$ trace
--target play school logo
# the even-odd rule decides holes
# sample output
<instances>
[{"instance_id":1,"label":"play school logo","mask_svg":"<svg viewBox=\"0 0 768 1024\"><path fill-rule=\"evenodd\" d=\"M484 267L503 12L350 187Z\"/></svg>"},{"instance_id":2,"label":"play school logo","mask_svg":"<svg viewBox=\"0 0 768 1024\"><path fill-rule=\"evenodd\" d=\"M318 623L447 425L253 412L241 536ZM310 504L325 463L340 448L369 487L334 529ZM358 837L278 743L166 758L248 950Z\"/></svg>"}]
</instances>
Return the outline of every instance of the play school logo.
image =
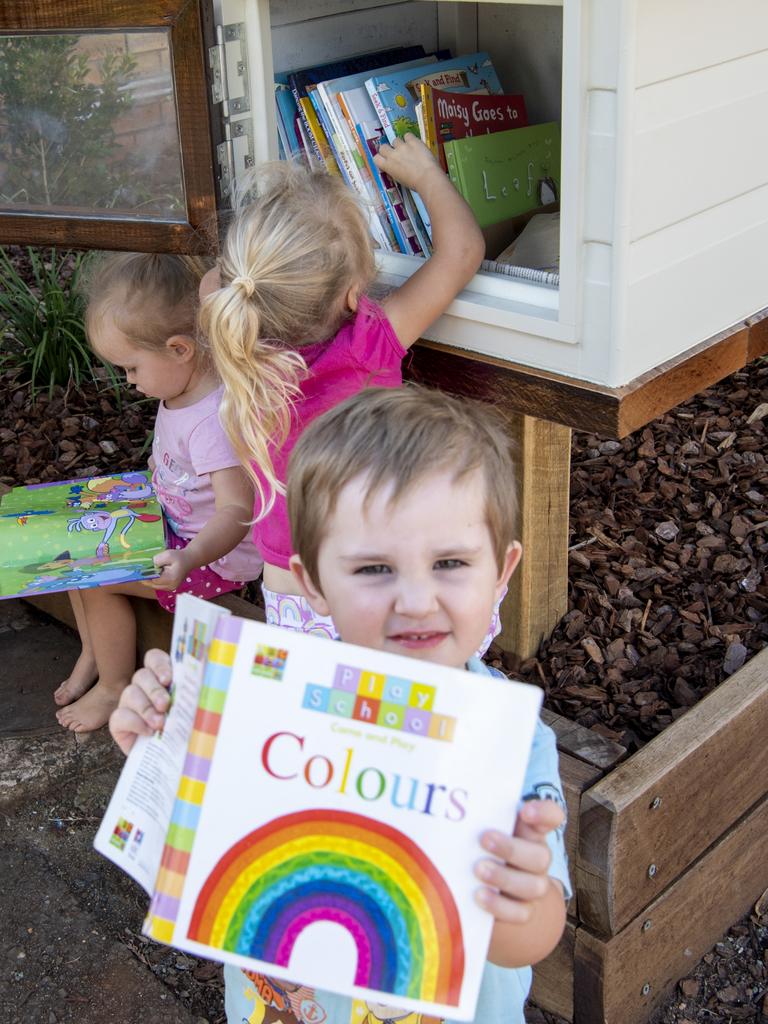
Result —
<instances>
[{"instance_id":1,"label":"play school logo","mask_svg":"<svg viewBox=\"0 0 768 1024\"><path fill-rule=\"evenodd\" d=\"M425 684L339 664L331 688L312 683L306 685L303 701L303 708L341 717L446 742L453 742L456 718L434 712L436 688Z\"/></svg>"}]
</instances>

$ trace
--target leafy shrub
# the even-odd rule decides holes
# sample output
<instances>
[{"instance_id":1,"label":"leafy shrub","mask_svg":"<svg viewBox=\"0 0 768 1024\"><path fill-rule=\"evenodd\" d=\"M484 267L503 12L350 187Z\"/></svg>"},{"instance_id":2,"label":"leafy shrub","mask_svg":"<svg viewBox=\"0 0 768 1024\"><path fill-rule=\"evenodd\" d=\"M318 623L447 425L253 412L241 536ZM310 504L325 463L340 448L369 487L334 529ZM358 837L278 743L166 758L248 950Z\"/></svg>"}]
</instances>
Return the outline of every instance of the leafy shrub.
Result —
<instances>
[{"instance_id":1,"label":"leafy shrub","mask_svg":"<svg viewBox=\"0 0 768 1024\"><path fill-rule=\"evenodd\" d=\"M85 375L91 376L96 359L87 342L84 324L84 299L78 290L78 283L86 257L81 253L49 251L44 255L38 250L28 247L26 254L27 273L22 273L19 266L4 249L0 249L0 330L2 338L0 368L18 370L19 379L31 384L33 392L39 387L47 387L50 394L56 385L66 386L71 380L78 386Z\"/></svg>"}]
</instances>

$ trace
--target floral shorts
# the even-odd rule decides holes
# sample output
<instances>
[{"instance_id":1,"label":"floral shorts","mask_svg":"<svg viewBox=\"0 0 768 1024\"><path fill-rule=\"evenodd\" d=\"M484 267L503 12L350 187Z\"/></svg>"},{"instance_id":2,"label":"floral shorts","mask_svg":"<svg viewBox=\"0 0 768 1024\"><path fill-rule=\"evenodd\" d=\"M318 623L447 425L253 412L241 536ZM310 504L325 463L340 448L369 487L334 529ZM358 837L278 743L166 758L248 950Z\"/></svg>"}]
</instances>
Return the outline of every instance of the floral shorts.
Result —
<instances>
[{"instance_id":1,"label":"floral shorts","mask_svg":"<svg viewBox=\"0 0 768 1024\"><path fill-rule=\"evenodd\" d=\"M234 581L225 579L209 566L203 566L191 572L175 591L157 590L155 594L161 607L170 612L175 612L176 596L181 593L190 593L195 596L205 599L211 599L221 594L241 589L245 585L244 581ZM189 540L179 537L166 524L167 548L173 550L181 550L187 546Z\"/></svg>"},{"instance_id":2,"label":"floral shorts","mask_svg":"<svg viewBox=\"0 0 768 1024\"><path fill-rule=\"evenodd\" d=\"M332 639L339 639L331 618L317 614L311 607L307 600L301 596L280 594L269 590L262 585L267 623L280 626L304 633L317 635ZM494 638L501 632L499 608L503 596L495 606L488 631L477 653L477 657L483 657Z\"/></svg>"}]
</instances>

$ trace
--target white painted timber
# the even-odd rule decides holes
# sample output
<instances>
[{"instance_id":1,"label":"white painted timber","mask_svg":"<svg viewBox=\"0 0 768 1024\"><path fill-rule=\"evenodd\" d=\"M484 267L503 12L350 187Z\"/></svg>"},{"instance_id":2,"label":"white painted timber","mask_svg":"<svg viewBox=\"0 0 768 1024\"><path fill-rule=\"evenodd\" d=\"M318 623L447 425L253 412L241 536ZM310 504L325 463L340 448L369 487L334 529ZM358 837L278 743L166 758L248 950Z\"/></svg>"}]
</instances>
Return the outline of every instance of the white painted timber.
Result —
<instances>
[{"instance_id":1,"label":"white painted timber","mask_svg":"<svg viewBox=\"0 0 768 1024\"><path fill-rule=\"evenodd\" d=\"M274 0L244 0L257 39L248 43L253 60L269 48L272 67L287 70L381 47L418 42L428 51L444 45L458 53L487 48L508 91L524 92L532 122L561 118L563 142L561 213L561 286L558 291L486 274L478 274L427 335L462 348L613 386L622 385L768 305L768 277L763 270L768 237L768 0L517 0ZM252 103L257 160L271 153L270 67L265 60ZM382 280L396 285L416 269L420 262L386 254L380 258Z\"/></svg>"}]
</instances>

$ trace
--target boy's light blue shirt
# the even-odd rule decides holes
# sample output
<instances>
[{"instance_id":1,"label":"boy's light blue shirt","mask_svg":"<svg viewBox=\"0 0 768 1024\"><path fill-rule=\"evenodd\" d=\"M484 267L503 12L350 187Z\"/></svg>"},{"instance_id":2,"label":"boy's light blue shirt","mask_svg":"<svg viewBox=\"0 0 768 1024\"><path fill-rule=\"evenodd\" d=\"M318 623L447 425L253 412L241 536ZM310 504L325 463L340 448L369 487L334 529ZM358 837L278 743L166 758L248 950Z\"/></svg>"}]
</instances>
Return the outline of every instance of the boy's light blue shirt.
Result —
<instances>
[{"instance_id":1,"label":"boy's light blue shirt","mask_svg":"<svg viewBox=\"0 0 768 1024\"><path fill-rule=\"evenodd\" d=\"M475 1024L524 1024L524 1004L530 989L532 978L532 967L504 968L486 961L475 1017ZM565 810L565 803L560 782L556 744L553 731L539 719L537 723L523 787L523 801L533 799L552 799ZM228 1024L246 1024L253 1016L255 991L253 984L239 969L227 965L224 970L225 982L225 1004ZM351 1024L352 1003L351 998L316 989L307 1005L312 1005L312 1024ZM565 823L558 831L548 834L547 841L552 857L548 875L562 883L566 901L572 897L564 841ZM502 673L490 668L478 658L474 657L467 662L467 669L472 672L505 678ZM410 1013L401 1024L418 1024L422 1015ZM296 1019L311 1024L301 1014L299 1001L295 1001ZM280 1017L287 1022L291 1019L286 1013ZM279 989L281 984L277 980L274 985ZM379 1019L369 1014L372 1021Z\"/></svg>"}]
</instances>

